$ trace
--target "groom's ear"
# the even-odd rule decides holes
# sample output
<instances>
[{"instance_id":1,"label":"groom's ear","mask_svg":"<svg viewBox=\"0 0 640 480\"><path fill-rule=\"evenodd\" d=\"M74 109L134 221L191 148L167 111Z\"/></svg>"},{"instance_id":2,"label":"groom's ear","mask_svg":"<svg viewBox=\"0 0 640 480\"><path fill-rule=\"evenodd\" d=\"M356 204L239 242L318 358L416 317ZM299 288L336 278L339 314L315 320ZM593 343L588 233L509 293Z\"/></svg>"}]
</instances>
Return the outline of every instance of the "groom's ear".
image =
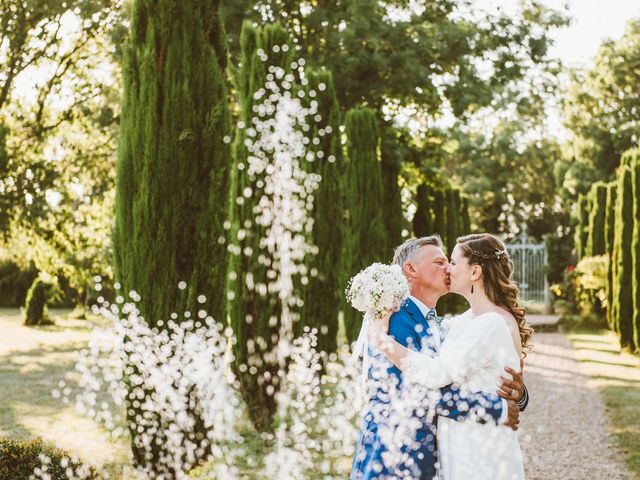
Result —
<instances>
[{"instance_id":1,"label":"groom's ear","mask_svg":"<svg viewBox=\"0 0 640 480\"><path fill-rule=\"evenodd\" d=\"M411 278L415 278L417 273L415 267L409 262L408 262L404 264L403 269L405 275Z\"/></svg>"}]
</instances>

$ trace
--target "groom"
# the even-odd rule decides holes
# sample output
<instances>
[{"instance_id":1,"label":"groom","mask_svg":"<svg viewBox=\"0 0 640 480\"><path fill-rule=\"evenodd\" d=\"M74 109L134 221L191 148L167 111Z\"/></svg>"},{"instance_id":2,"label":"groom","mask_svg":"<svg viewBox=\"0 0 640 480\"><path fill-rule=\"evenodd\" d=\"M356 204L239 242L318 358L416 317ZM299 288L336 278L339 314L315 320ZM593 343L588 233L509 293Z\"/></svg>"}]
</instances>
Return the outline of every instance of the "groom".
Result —
<instances>
[{"instance_id":1,"label":"groom","mask_svg":"<svg viewBox=\"0 0 640 480\"><path fill-rule=\"evenodd\" d=\"M433 479L437 477L436 423L439 415L461 420L467 418L483 423L489 421L507 425L516 430L519 422L519 411L524 410L528 402L528 394L522 382L521 373L508 369L514 380L503 378L498 396L479 393L462 395L455 386L444 387L438 392L425 392L423 404L409 407L406 401L397 402L396 409L411 408L408 417L414 427L409 433L413 438L401 438L402 445L399 452L390 452L389 439L398 440L392 433L399 413L392 405L395 392L419 395L417 385L411 385L409 391L402 391L402 372L371 347L368 354L373 358L368 373L370 388L369 407L364 419L354 457L350 479L355 480L394 478L408 478ZM410 284L410 295L398 311L391 316L388 333L407 348L436 353L442 340L438 317L434 308L439 298L448 292L447 259L443 252L441 239L436 235L409 240L397 248L394 255L394 263L400 265ZM399 471L388 467L395 462L400 463Z\"/></svg>"}]
</instances>

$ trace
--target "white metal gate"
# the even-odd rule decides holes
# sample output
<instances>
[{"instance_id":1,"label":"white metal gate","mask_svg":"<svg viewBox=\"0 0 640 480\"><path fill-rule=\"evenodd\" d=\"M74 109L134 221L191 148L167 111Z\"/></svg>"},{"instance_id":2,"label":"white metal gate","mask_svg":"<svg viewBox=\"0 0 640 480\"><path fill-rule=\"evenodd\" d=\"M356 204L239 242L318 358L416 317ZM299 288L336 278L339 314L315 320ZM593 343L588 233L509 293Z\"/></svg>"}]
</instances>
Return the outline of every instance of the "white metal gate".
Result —
<instances>
[{"instance_id":1,"label":"white metal gate","mask_svg":"<svg viewBox=\"0 0 640 480\"><path fill-rule=\"evenodd\" d=\"M547 260L547 252L544 244L537 244L529 243L525 228L523 228L521 233L514 243L507 244L507 249L514 263L514 276L520 290L520 298L525 301L529 301L539 303L544 303L545 306L550 305L551 298L546 274Z\"/></svg>"}]
</instances>

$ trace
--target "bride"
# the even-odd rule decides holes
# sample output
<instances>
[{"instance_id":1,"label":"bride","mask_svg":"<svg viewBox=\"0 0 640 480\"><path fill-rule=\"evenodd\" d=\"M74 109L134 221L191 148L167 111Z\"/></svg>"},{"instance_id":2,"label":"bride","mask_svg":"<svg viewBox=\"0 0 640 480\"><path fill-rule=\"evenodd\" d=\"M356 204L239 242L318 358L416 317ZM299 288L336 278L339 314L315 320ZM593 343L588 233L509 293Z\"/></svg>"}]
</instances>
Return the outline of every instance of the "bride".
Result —
<instances>
[{"instance_id":1,"label":"bride","mask_svg":"<svg viewBox=\"0 0 640 480\"><path fill-rule=\"evenodd\" d=\"M436 357L407 349L387 334L391 312L381 320L375 321L370 330L371 341L402 371L405 379L434 389L454 383L465 391L494 393L505 364L518 371L533 332L532 328L525 324L524 309L518 306L518 289L512 279L513 265L502 242L491 234L476 234L459 238L452 253L449 267L450 291L464 296L470 304L471 310L442 322L447 333ZM517 480L524 478L522 457L516 432L504 425L482 424L472 421L456 421L443 417L438 420L437 435L442 480L496 479Z\"/></svg>"}]
</instances>

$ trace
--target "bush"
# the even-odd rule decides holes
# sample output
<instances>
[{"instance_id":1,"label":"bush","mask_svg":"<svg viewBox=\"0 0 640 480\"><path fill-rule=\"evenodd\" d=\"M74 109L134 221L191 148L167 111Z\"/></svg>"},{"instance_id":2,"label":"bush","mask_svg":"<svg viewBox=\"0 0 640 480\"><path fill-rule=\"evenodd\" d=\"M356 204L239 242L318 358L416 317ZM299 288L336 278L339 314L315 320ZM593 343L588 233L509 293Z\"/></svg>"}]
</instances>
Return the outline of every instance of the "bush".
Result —
<instances>
[{"instance_id":1,"label":"bush","mask_svg":"<svg viewBox=\"0 0 640 480\"><path fill-rule=\"evenodd\" d=\"M18 264L8 259L4 259L0 261L0 307L9 308L16 308L24 305L25 299L28 291L38 273L33 264L26 270L22 269Z\"/></svg>"},{"instance_id":2,"label":"bush","mask_svg":"<svg viewBox=\"0 0 640 480\"><path fill-rule=\"evenodd\" d=\"M46 475L36 475L35 478L49 478L53 480L67 480L71 478L80 478L88 480L99 479L99 475L92 467L88 467L77 461L71 459L69 455L62 451L48 446L39 438L28 441L18 441L0 438L0 480L28 480L33 475L36 468L46 470Z\"/></svg>"},{"instance_id":3,"label":"bush","mask_svg":"<svg viewBox=\"0 0 640 480\"><path fill-rule=\"evenodd\" d=\"M37 277L28 292L25 304L25 314L24 325L28 326L41 325L45 324L47 315L46 308L47 300L51 293L53 286L52 284L41 277Z\"/></svg>"},{"instance_id":4,"label":"bush","mask_svg":"<svg viewBox=\"0 0 640 480\"><path fill-rule=\"evenodd\" d=\"M582 258L576 267L576 271L577 299L580 310L583 314L588 314L593 313L597 315L602 314L607 304L606 286L607 280L607 273L608 257L605 255L599 255Z\"/></svg>"}]
</instances>

